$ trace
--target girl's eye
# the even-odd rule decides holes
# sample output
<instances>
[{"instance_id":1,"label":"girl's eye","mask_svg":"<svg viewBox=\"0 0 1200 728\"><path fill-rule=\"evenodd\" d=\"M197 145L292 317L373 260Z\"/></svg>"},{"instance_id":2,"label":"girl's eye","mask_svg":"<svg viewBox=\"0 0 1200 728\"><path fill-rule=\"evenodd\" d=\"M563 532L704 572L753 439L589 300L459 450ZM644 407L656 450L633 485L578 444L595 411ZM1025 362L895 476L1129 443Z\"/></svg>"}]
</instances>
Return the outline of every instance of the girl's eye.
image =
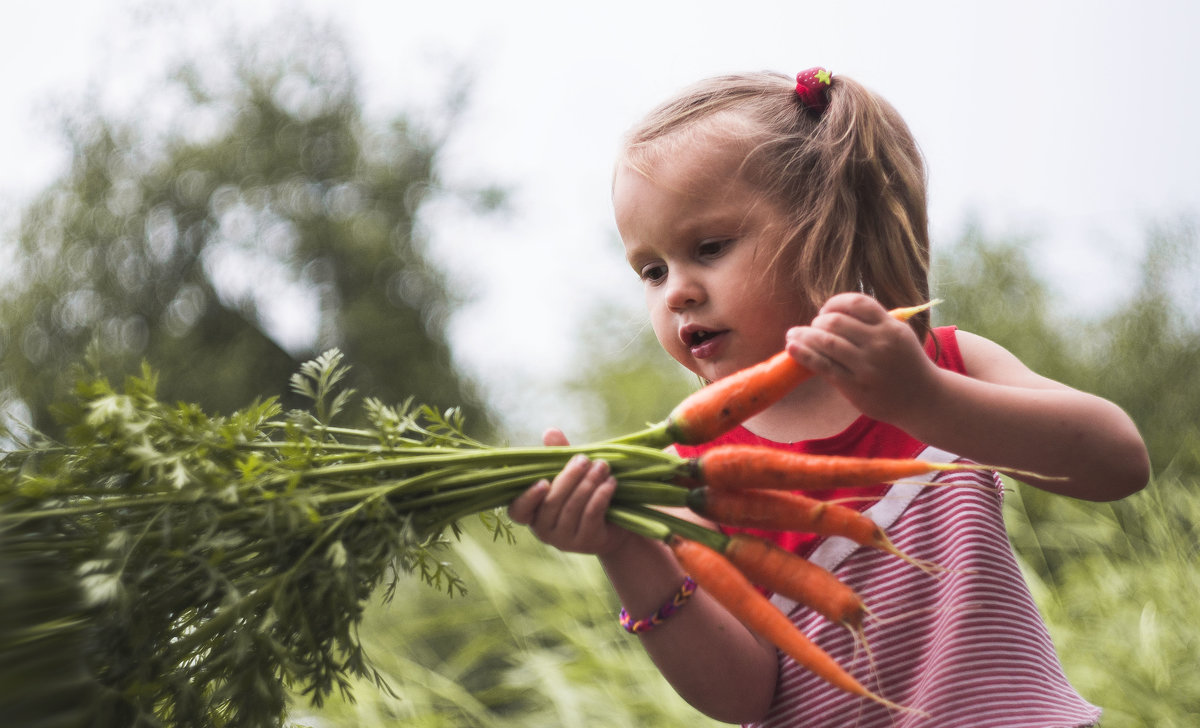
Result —
<instances>
[{"instance_id":1,"label":"girl's eye","mask_svg":"<svg viewBox=\"0 0 1200 728\"><path fill-rule=\"evenodd\" d=\"M644 268L640 271L640 276L643 281L653 283L660 281L666 276L667 270L665 265L651 265Z\"/></svg>"},{"instance_id":2,"label":"girl's eye","mask_svg":"<svg viewBox=\"0 0 1200 728\"><path fill-rule=\"evenodd\" d=\"M711 258L718 257L726 251L732 241L725 239L707 240L700 243L697 247L697 253L700 258Z\"/></svg>"}]
</instances>

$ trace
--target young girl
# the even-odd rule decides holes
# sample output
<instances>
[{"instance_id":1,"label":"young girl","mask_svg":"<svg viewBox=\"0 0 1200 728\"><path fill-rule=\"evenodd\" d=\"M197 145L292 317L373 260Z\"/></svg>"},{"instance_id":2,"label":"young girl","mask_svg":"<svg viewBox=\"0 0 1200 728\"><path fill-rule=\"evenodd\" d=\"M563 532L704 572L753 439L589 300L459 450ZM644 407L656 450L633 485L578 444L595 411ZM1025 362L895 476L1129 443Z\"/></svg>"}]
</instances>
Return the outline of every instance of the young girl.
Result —
<instances>
[{"instance_id":1,"label":"young girl","mask_svg":"<svg viewBox=\"0 0 1200 728\"><path fill-rule=\"evenodd\" d=\"M1147 452L1133 422L1114 404L1036 375L998 344L950 327L930 330L927 315L902 324L886 311L930 299L923 159L905 124L890 105L851 79L815 69L792 79L768 73L715 78L701 83L660 107L630 133L617 165L612 189L616 219L629 263L642 280L653 329L665 351L708 382L767 358L782 348L816 375L776 404L711 444L676 449L687 457L721 442L758 443L801 452L976 461L1052 476L1031 485L1089 501L1117 499L1141 489L1150 477ZM1069 686L1003 532L1000 482L992 475L943 475L941 482L978 487L929 487L916 482L828 494L832 499L854 494L904 552L948 569L938 578L881 552L795 534L761 534L828 567L862 595L872 613L864 625L869 658L847 630L778 599L793 621L876 694L916 710L902 713L829 687L750 632L701 590L694 592L666 545L631 534L606 522L605 512L616 484L605 463L579 457L551 482L537 482L510 506L510 516L559 549L597 555L624 607L623 624L642 619L637 634L660 671L689 703L718 720L765 726L1080 726L1094 724L1100 713ZM562 432L550 430L546 445L567 444Z\"/></svg>"}]
</instances>

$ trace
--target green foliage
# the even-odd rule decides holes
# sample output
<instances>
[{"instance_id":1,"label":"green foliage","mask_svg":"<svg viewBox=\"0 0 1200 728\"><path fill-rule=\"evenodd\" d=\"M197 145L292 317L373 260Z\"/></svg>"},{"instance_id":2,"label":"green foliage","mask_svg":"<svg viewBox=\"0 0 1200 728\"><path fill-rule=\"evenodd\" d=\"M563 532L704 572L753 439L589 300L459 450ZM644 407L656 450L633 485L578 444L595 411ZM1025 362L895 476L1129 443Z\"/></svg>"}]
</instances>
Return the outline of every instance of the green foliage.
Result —
<instances>
[{"instance_id":1,"label":"green foliage","mask_svg":"<svg viewBox=\"0 0 1200 728\"><path fill-rule=\"evenodd\" d=\"M15 265L0 296L0 391L25 403L38 430L56 431L48 412L56 394L70 388L69 366L94 342L115 371L127 371L146 358L164 375L163 396L228 412L261 395L291 396L279 387L314 350L338 347L355 361L354 385L390 401L418 395L426 403L463 406L481 431L489 423L472 388L456 375L442 328L455 303L442 276L424 256L417 218L428 199L451 192L441 188L436 169L441 140L404 115L382 126L364 120L355 75L343 40L333 33L293 19L261 31L253 39L185 65L147 96L174 109L165 130L84 107L63 120L73 164L22 213ZM314 299L311 343L281 346L270 321L289 300Z\"/></svg>"},{"instance_id":2,"label":"green foliage","mask_svg":"<svg viewBox=\"0 0 1200 728\"><path fill-rule=\"evenodd\" d=\"M1019 490L1008 498L1008 526L1026 566L1026 573L1070 679L1085 697L1105 708L1104 727L1190 727L1200 722L1200 687L1194 679L1195 659L1200 645L1194 626L1200 622L1200 606L1192 596L1200 592L1200 545L1200 480L1171 472L1157 478L1146 490L1118 504L1092 504L1060 498L1043 510L1038 524L1031 523L1022 501L1030 489ZM1057 561L1063 563L1052 579L1043 578L1042 564ZM1200 439L1190 444L1200 448Z\"/></svg>"},{"instance_id":3,"label":"green foliage","mask_svg":"<svg viewBox=\"0 0 1200 728\"><path fill-rule=\"evenodd\" d=\"M432 728L511 728L577 726L624 728L628 726L717 726L682 701L661 677L637 641L616 626L617 601L596 559L554 551L527 537L498 554L485 531L469 524L450 558L472 586L467 595L449 602L429 590L404 589L393 602L368 609L362 632L376 647L373 664L395 689L394 695L367 688L353 690L354 701L335 699L319 709L298 709L292 716L297 723L318 728L399 725Z\"/></svg>"},{"instance_id":4,"label":"green foliage","mask_svg":"<svg viewBox=\"0 0 1200 728\"><path fill-rule=\"evenodd\" d=\"M30 552L5 529L0 528L0 628L0 714L9 725L43 728L77 728L83 725L99 700L99 689L84 665L82 656L86 645L85 609L77 580L53 555ZM26 629L26 625L39 625L39 629Z\"/></svg>"},{"instance_id":5,"label":"green foliage","mask_svg":"<svg viewBox=\"0 0 1200 728\"><path fill-rule=\"evenodd\" d=\"M1200 238L1195 225L1185 221L1153 230L1139 272L1137 289L1129 301L1081 332L1087 339L1079 344L1084 356L1086 377L1078 386L1101 394L1124 406L1141 428L1157 471L1165 472L1174 465L1185 476L1200 476L1200 457L1187 443L1195 441L1200 425L1200 337Z\"/></svg>"},{"instance_id":6,"label":"green foliage","mask_svg":"<svg viewBox=\"0 0 1200 728\"><path fill-rule=\"evenodd\" d=\"M90 672L80 685L95 688L88 712L94 726L280 726L292 688L317 708L334 692L349 692L354 677L388 690L380 675L369 665L358 628L371 595L395 596L401 574L411 574L449 595L464 595L467 584L441 552L461 532L460 520L477 513L494 538L515 541L509 522L491 511L508 503L537 479L555 475L578 452L609 461L618 478L636 472L619 490L631 510L642 504L680 504L687 491L670 483L687 462L661 449L613 442L571 447L491 448L464 434L462 413L368 399L363 405L370 428L343 428L333 420L352 400L342 353L334 349L303 365L292 381L293 391L313 401L313 408L285 413L275 399L257 402L228 416L209 416L195 403L166 404L157 398L158 376L147 366L118 389L94 371L77 374L76 399L60 410L67 441L59 444L34 433L24 445L0 453L0 533L8 547L31 558L0 561L0 578L13 579L4 567L48 570L13 607L19 620L0 633L0 703L11 703L18 656L31 646L50 651L48 665L61 665L82 654ZM666 514L634 518L661 539L679 528L691 538L722 537L691 522L668 523ZM486 682L494 660L473 667ZM52 680L46 690L76 689ZM45 608L61 599L61 615Z\"/></svg>"},{"instance_id":7,"label":"green foliage","mask_svg":"<svg viewBox=\"0 0 1200 728\"><path fill-rule=\"evenodd\" d=\"M1072 326L1059 314L1045 282L1035 272L1024 245L1015 241L996 241L985 238L978 230L968 229L958 243L936 257L933 275L934 295L942 301L932 312L935 326L948 321L967 331L988 337L1006 347L1036 372L1053 379L1064 380L1076 374L1063 330Z\"/></svg>"},{"instance_id":8,"label":"green foliage","mask_svg":"<svg viewBox=\"0 0 1200 728\"><path fill-rule=\"evenodd\" d=\"M463 591L462 579L436 554L448 543L442 532L470 510L408 509L383 497L401 491L406 481L386 478L387 470L399 470L397 455L474 448L478 445L460 432L458 418L428 409L372 407L389 418L366 432L341 429L305 410L285 417L275 399L253 404L227 417L210 417L194 404L167 405L157 399L157 378L146 368L117 390L103 376L80 376L75 406L62 410L69 440L63 445L37 440L0 456L0 525L9 548L36 560L59 585L32 580L21 589L24 601L44 606L17 611L0 652L5 702L16 686L10 670L23 643L46 648L45 660L69 663L54 647L84 658L99 694L88 711L93 726L154 726L280 725L287 706L289 684L317 705L356 675L383 684L369 666L357 630L367 598L400 573L415 573L440 590ZM332 415L346 400L336 384L347 376L339 352L333 351L306 365L292 384ZM364 469L358 465L370 458L390 458L387 467ZM74 588L81 596L59 602L61 616L48 608ZM505 534L508 524L492 518L495 533ZM48 690L66 687L49 676ZM366 447L346 444L347 440L366 440Z\"/></svg>"}]
</instances>

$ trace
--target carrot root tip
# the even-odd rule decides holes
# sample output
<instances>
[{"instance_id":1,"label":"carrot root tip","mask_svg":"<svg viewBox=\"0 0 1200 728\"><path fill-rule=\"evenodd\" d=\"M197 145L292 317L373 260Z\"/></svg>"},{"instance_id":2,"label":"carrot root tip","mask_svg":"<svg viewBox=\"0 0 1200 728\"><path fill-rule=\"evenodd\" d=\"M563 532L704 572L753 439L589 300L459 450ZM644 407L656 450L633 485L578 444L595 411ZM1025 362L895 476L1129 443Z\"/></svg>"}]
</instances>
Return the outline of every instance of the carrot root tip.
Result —
<instances>
[{"instance_id":1,"label":"carrot root tip","mask_svg":"<svg viewBox=\"0 0 1200 728\"><path fill-rule=\"evenodd\" d=\"M889 700L873 693L868 692L863 696L874 701L892 710L916 716L926 720L931 716L928 712L917 708L906 706L900 704Z\"/></svg>"},{"instance_id":2,"label":"carrot root tip","mask_svg":"<svg viewBox=\"0 0 1200 728\"><path fill-rule=\"evenodd\" d=\"M889 543L884 550L923 572L932 576L939 576L943 575L951 570L936 563L929 560L919 559L908 555L899 549Z\"/></svg>"}]
</instances>

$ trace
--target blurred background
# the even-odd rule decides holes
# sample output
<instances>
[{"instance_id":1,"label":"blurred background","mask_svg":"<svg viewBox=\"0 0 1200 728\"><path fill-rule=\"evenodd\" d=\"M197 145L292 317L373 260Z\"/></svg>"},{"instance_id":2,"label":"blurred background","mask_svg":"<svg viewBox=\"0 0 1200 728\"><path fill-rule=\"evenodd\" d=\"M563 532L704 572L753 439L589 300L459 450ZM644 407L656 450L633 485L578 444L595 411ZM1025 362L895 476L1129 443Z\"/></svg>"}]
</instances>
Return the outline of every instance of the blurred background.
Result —
<instances>
[{"instance_id":1,"label":"blurred background","mask_svg":"<svg viewBox=\"0 0 1200 728\"><path fill-rule=\"evenodd\" d=\"M665 95L703 76L737 70L795 71L818 64L855 77L891 100L910 123L928 158L936 293L945 300L934 318L997 339L1041 373L1111 398L1131 412L1151 447L1156 476L1147 491L1111 506L1052 499L1014 484L1005 508L1013 539L1072 680L1086 697L1106 707L1106 726L1192 726L1200 722L1200 681L1195 680L1197 524L1200 520L1200 296L1197 225L1200 208L1200 101L1193 92L1200 54L1192 40L1200 6L1191 2L883 2L611 3L588 9L546 2L416 4L365 0L215 2L45 0L0 12L0 53L6 96L0 118L0 407L4 420L54 431L50 407L69 387L69 368L93 341L113 368L133 368L143 358L160 371L162 395L222 411L283 391L299 363L334 345L347 353L360 393L464 407L475 431L497 442L532 444L546 426L562 427L577 440L613 435L661 418L694 383L661 353L645 325L638 283L623 261L608 200L612 158L622 131ZM313 726L704 725L661 681L633 641L614 626L617 606L596 565L531 543L494 547L469 528L456 552L473 591L453 600L418 583L373 610L364 631L396 697L362 684L350 700L315 707L296 702L296 723Z\"/></svg>"}]
</instances>

